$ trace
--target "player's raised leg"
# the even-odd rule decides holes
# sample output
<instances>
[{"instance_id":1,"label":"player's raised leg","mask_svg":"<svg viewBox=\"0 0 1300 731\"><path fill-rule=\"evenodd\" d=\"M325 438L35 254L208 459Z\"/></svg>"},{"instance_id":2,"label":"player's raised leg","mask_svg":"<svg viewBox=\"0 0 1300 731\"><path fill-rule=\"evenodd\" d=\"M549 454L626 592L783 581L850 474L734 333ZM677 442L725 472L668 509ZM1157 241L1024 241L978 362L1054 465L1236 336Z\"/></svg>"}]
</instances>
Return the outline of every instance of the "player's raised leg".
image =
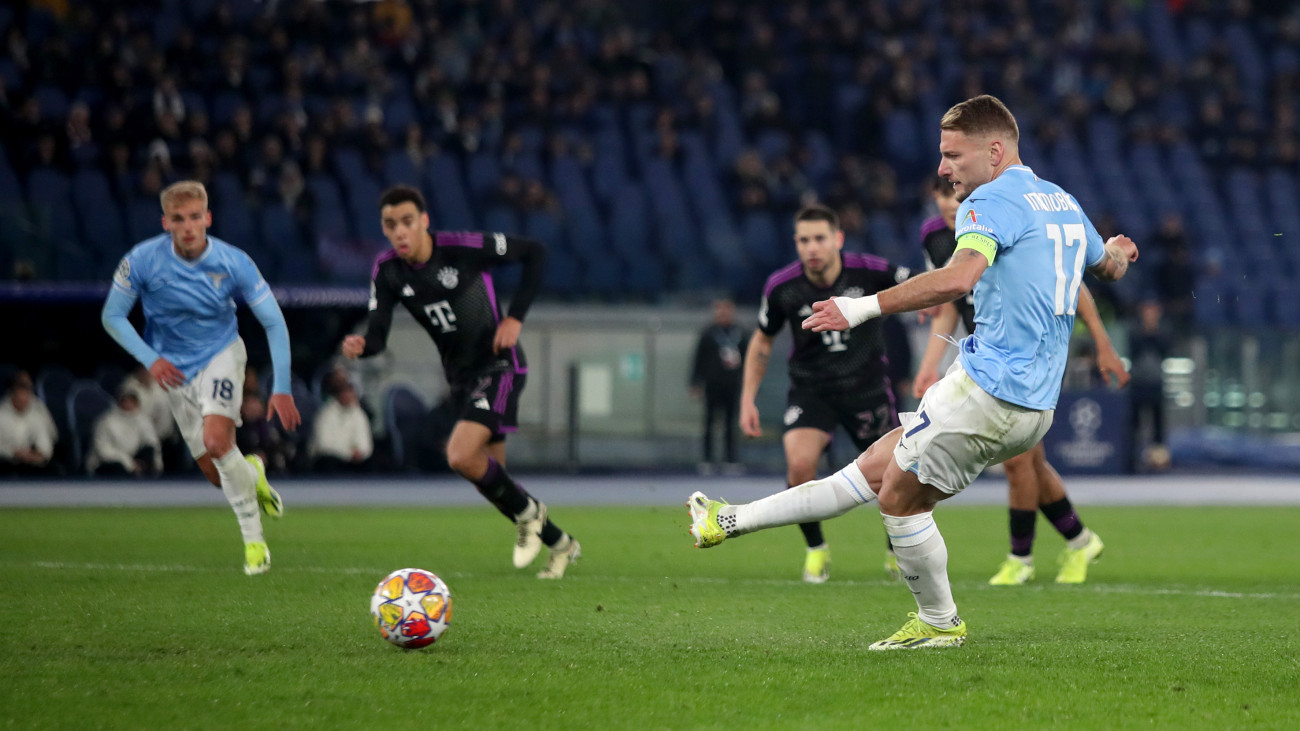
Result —
<instances>
[{"instance_id":1,"label":"player's raised leg","mask_svg":"<svg viewBox=\"0 0 1300 731\"><path fill-rule=\"evenodd\" d=\"M860 505L875 501L884 465L889 460L901 433L900 427L881 438L853 462L830 476L809 482L748 504L728 505L711 499L699 492L692 494L687 502L692 522L690 532L696 539L696 547L707 548L721 543L724 539L769 528L837 517Z\"/></svg>"}]
</instances>

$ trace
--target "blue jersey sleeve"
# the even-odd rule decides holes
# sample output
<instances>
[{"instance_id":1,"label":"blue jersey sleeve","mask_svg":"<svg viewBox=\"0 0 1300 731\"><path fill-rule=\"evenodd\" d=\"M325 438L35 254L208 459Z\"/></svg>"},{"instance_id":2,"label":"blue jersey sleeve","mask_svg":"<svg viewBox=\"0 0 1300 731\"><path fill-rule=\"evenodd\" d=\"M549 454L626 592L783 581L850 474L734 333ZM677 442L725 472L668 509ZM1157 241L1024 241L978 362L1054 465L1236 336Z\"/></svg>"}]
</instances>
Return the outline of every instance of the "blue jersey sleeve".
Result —
<instances>
[{"instance_id":1,"label":"blue jersey sleeve","mask_svg":"<svg viewBox=\"0 0 1300 731\"><path fill-rule=\"evenodd\" d=\"M1015 230L1017 214L996 198L979 198L971 197L961 203L958 210L955 237L959 242L964 234L978 234L996 241L999 252L1012 245L1015 239L1010 233Z\"/></svg>"},{"instance_id":2,"label":"blue jersey sleeve","mask_svg":"<svg viewBox=\"0 0 1300 731\"><path fill-rule=\"evenodd\" d=\"M263 300L270 296L270 287L260 273L256 265L246 253L239 251L232 266L232 272L241 295L246 303L252 308Z\"/></svg>"},{"instance_id":3,"label":"blue jersey sleeve","mask_svg":"<svg viewBox=\"0 0 1300 731\"><path fill-rule=\"evenodd\" d=\"M146 343L129 321L128 316L138 297L138 281L132 278L138 276L138 267L133 274L130 253L121 261L113 279L113 283L101 313L101 322L107 333L144 366L149 367L161 356Z\"/></svg>"},{"instance_id":4,"label":"blue jersey sleeve","mask_svg":"<svg viewBox=\"0 0 1300 731\"><path fill-rule=\"evenodd\" d=\"M1082 216L1086 231L1086 242L1087 252L1085 258L1086 268L1090 268L1100 263L1105 253L1104 243L1099 233L1086 214Z\"/></svg>"},{"instance_id":5,"label":"blue jersey sleeve","mask_svg":"<svg viewBox=\"0 0 1300 731\"><path fill-rule=\"evenodd\" d=\"M291 390L290 344L285 320L268 284L261 275L255 264L245 252L239 252L232 267L232 272L241 295L266 331L272 358L273 378L272 392L276 394L290 394Z\"/></svg>"},{"instance_id":6,"label":"blue jersey sleeve","mask_svg":"<svg viewBox=\"0 0 1300 731\"><path fill-rule=\"evenodd\" d=\"M112 285L114 289L121 291L130 295L133 301L138 295L141 282L141 273L139 263L133 261L134 250L125 255L121 260L112 279Z\"/></svg>"}]
</instances>

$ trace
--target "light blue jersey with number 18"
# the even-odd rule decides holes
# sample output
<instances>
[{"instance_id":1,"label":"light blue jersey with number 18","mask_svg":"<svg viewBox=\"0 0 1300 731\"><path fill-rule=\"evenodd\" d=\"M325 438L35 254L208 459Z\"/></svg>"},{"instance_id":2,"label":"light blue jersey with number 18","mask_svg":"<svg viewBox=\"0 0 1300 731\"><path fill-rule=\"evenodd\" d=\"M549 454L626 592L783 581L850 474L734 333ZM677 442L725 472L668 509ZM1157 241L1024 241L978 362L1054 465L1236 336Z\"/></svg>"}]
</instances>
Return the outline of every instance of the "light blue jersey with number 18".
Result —
<instances>
[{"instance_id":1,"label":"light blue jersey with number 18","mask_svg":"<svg viewBox=\"0 0 1300 731\"><path fill-rule=\"evenodd\" d=\"M962 341L959 360L972 379L989 394L1008 402L1039 411L1056 408L1084 269L1099 262L1104 254L1102 239L1075 199L1057 185L1038 178L1029 167L1016 164L977 189L958 207L956 237L960 247L966 235L983 244L975 249L992 252L988 239L996 246L996 254L974 289L975 331Z\"/></svg>"},{"instance_id":2,"label":"light blue jersey with number 18","mask_svg":"<svg viewBox=\"0 0 1300 731\"><path fill-rule=\"evenodd\" d=\"M251 308L272 295L270 289L247 253L215 237L208 237L208 248L194 261L185 260L175 252L170 235L165 233L136 245L122 260L113 279L113 290L119 296L124 295L131 301L141 298L146 325L143 339L159 356L164 357L190 378L238 338L235 295L241 296Z\"/></svg>"}]
</instances>

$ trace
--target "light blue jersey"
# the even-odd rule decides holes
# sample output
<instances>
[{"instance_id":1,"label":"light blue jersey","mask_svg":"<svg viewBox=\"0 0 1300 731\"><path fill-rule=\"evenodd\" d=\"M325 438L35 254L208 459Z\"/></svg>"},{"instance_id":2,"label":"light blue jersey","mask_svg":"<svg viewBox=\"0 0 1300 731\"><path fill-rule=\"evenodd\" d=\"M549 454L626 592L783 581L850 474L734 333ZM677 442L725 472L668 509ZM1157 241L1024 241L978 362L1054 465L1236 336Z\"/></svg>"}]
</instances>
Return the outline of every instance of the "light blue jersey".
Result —
<instances>
[{"instance_id":1,"label":"light blue jersey","mask_svg":"<svg viewBox=\"0 0 1300 731\"><path fill-rule=\"evenodd\" d=\"M159 356L174 364L189 380L238 337L235 296L243 298L266 328L271 346L275 376L274 392L287 393L290 387L288 339L283 317L269 287L250 258L244 251L209 235L207 248L197 260L187 261L174 251L171 235L166 233L137 244L121 261L114 276L103 319L110 334L148 368ZM124 318L138 297L141 301L146 324L142 340Z\"/></svg>"},{"instance_id":2,"label":"light blue jersey","mask_svg":"<svg viewBox=\"0 0 1300 731\"><path fill-rule=\"evenodd\" d=\"M956 236L960 247L964 236L987 237L996 247L996 256L974 288L975 331L961 342L959 361L973 380L991 396L1037 411L1056 408L1084 269L1099 262L1104 254L1103 241L1074 198L1058 186L1035 176L1030 168L1016 164L990 182L980 186L958 207Z\"/></svg>"}]
</instances>

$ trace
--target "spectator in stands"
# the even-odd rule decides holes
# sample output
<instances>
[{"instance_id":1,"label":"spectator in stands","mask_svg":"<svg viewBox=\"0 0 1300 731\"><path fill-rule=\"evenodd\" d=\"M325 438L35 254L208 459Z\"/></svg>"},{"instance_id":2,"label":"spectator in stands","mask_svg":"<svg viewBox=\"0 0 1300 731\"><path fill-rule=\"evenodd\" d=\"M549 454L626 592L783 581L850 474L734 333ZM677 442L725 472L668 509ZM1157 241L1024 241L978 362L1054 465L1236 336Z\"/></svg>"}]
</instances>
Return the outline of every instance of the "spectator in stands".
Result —
<instances>
[{"instance_id":1,"label":"spectator in stands","mask_svg":"<svg viewBox=\"0 0 1300 731\"><path fill-rule=\"evenodd\" d=\"M138 366L128 375L125 385L134 392L139 402L140 411L148 419L159 442L164 471L170 472L180 471L182 466L188 463L187 456L188 452L178 430L167 399L166 393L144 366Z\"/></svg>"},{"instance_id":2,"label":"spectator in stands","mask_svg":"<svg viewBox=\"0 0 1300 731\"><path fill-rule=\"evenodd\" d=\"M266 405L254 381L251 389L246 381L241 408L241 415L242 424L236 428L236 443L241 453L248 455L257 455L261 457L268 473L281 474L288 472L297 450L292 438L281 429L278 423L273 423L266 418Z\"/></svg>"},{"instance_id":3,"label":"spectator in stands","mask_svg":"<svg viewBox=\"0 0 1300 731\"><path fill-rule=\"evenodd\" d=\"M700 466L701 472L708 474L713 472L715 463L722 462L727 470L739 468L736 431L738 427L743 355L748 347L749 333L734 322L735 306L731 299L725 298L714 301L712 323L701 332L697 343L689 387L693 398L704 400L703 451ZM714 440L714 427L719 418L722 422L723 440L720 451L720 459L715 459Z\"/></svg>"},{"instance_id":4,"label":"spectator in stands","mask_svg":"<svg viewBox=\"0 0 1300 731\"><path fill-rule=\"evenodd\" d=\"M1169 462L1168 451L1165 447L1164 419L1163 362L1171 355L1172 343L1161 324L1162 308L1158 301L1148 300L1139 306L1140 327L1130 335L1129 352L1131 363L1132 387L1130 418L1130 441L1135 446L1148 443L1143 436L1143 423L1149 421L1151 434L1148 448L1131 450L1134 472L1140 466L1158 469L1166 468Z\"/></svg>"},{"instance_id":5,"label":"spectator in stands","mask_svg":"<svg viewBox=\"0 0 1300 731\"><path fill-rule=\"evenodd\" d=\"M1181 216L1175 213L1165 215L1153 242L1163 256L1156 272L1156 284L1161 306L1179 332L1190 332L1193 316L1194 297L1197 281L1197 272L1190 253Z\"/></svg>"},{"instance_id":6,"label":"spectator in stands","mask_svg":"<svg viewBox=\"0 0 1300 731\"><path fill-rule=\"evenodd\" d=\"M51 461L58 432L48 409L35 395L31 376L24 371L19 371L12 380L8 392L0 405L0 475L32 476L58 474L58 466Z\"/></svg>"},{"instance_id":7,"label":"spectator in stands","mask_svg":"<svg viewBox=\"0 0 1300 731\"><path fill-rule=\"evenodd\" d=\"M360 472L369 470L373 451L373 438L369 418L362 408L355 388L342 371L335 371L330 377L327 387L330 397L316 415L309 452L312 457L313 470L325 473Z\"/></svg>"},{"instance_id":8,"label":"spectator in stands","mask_svg":"<svg viewBox=\"0 0 1300 731\"><path fill-rule=\"evenodd\" d=\"M163 464L160 440L149 417L141 408L141 398L132 380L128 380L119 391L116 405L101 415L94 426L91 451L87 457L86 470L93 474L103 476L155 476L161 472Z\"/></svg>"}]
</instances>

